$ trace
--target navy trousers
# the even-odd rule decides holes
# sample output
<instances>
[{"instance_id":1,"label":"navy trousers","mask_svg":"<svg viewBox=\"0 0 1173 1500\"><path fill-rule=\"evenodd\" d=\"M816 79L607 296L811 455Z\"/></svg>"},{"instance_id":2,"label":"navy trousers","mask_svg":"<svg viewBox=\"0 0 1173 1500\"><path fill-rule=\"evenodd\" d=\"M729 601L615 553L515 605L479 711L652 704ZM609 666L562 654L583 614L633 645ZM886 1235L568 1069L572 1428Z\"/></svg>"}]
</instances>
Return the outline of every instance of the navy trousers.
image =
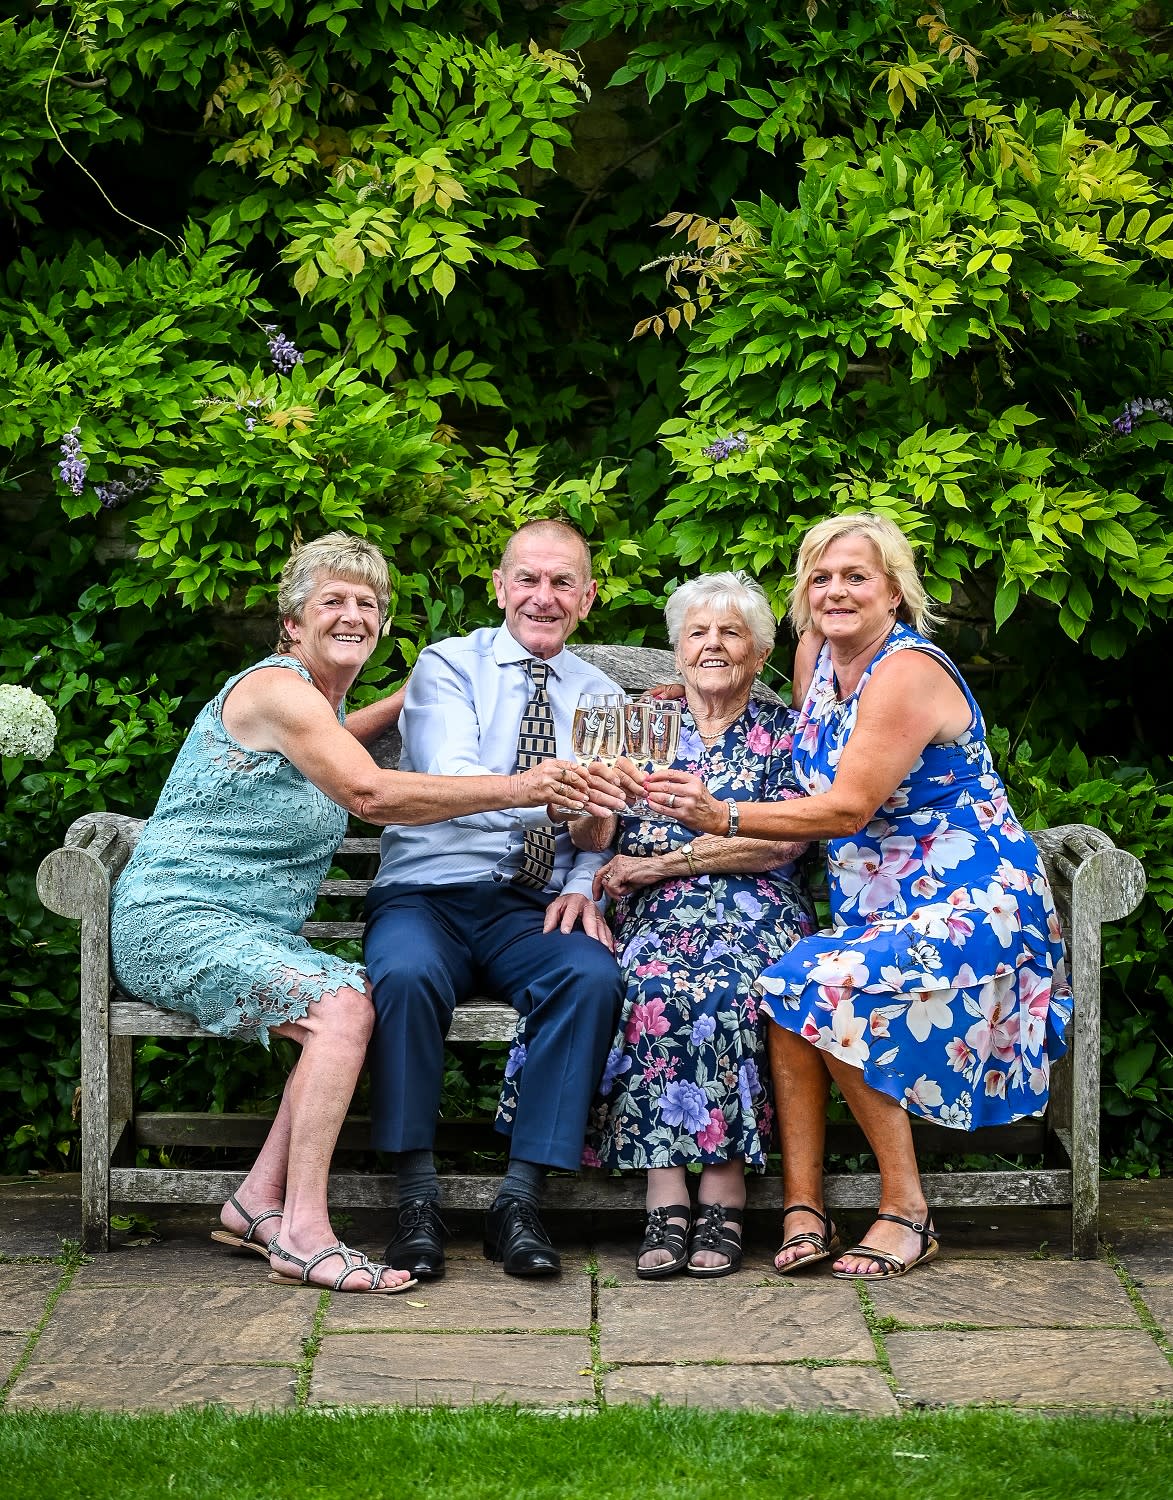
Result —
<instances>
[{"instance_id":1,"label":"navy trousers","mask_svg":"<svg viewBox=\"0 0 1173 1500\"><path fill-rule=\"evenodd\" d=\"M432 1148L439 1108L445 1039L457 1001L478 993L510 1003L526 1020L526 1058L511 1139L512 1157L574 1171L580 1164L589 1107L613 1038L623 991L616 961L603 945L582 931L542 933L542 924L551 896L518 886L479 882L459 886L372 887L366 899L365 961L373 989L377 1020L368 1055L371 1080L372 1143L376 1149L393 1152Z\"/></svg>"}]
</instances>

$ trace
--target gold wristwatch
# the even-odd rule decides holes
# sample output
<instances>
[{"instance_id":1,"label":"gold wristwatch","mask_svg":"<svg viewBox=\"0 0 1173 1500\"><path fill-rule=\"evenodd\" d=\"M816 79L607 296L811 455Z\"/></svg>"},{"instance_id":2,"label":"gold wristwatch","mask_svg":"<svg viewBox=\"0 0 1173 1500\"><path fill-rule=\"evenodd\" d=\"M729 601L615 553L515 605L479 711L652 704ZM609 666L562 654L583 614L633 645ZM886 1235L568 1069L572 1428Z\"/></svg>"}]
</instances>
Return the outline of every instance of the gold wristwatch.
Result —
<instances>
[{"instance_id":1,"label":"gold wristwatch","mask_svg":"<svg viewBox=\"0 0 1173 1500\"><path fill-rule=\"evenodd\" d=\"M692 876L696 877L699 873L695 862L693 841L690 840L678 847L677 852L681 853L685 859L689 870Z\"/></svg>"}]
</instances>

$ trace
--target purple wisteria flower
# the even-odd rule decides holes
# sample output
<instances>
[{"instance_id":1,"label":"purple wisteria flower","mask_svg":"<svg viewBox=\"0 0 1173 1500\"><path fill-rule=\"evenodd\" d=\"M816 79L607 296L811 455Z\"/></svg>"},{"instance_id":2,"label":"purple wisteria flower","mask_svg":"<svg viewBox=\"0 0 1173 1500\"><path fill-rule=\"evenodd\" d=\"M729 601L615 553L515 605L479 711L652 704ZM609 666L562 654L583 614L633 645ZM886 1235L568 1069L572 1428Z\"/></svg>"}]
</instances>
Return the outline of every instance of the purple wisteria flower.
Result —
<instances>
[{"instance_id":1,"label":"purple wisteria flower","mask_svg":"<svg viewBox=\"0 0 1173 1500\"><path fill-rule=\"evenodd\" d=\"M510 1048L504 1072L504 1078L510 1079L517 1075L526 1063L527 1049L524 1043L517 1043Z\"/></svg>"},{"instance_id":2,"label":"purple wisteria flower","mask_svg":"<svg viewBox=\"0 0 1173 1500\"><path fill-rule=\"evenodd\" d=\"M81 449L80 426L76 423L62 438L60 446L62 457L57 466L62 481L77 497L82 494L88 467L88 463Z\"/></svg>"},{"instance_id":3,"label":"purple wisteria flower","mask_svg":"<svg viewBox=\"0 0 1173 1500\"><path fill-rule=\"evenodd\" d=\"M1131 433L1138 419L1145 413L1151 413L1166 421L1173 420L1173 403L1163 398L1141 397L1126 403L1111 425L1118 434L1127 435Z\"/></svg>"},{"instance_id":4,"label":"purple wisteria flower","mask_svg":"<svg viewBox=\"0 0 1173 1500\"><path fill-rule=\"evenodd\" d=\"M276 324L263 325L263 330L268 337L268 345L270 357L277 372L283 375L289 374L297 364L302 363L302 356L292 341L281 332Z\"/></svg>"},{"instance_id":5,"label":"purple wisteria flower","mask_svg":"<svg viewBox=\"0 0 1173 1500\"><path fill-rule=\"evenodd\" d=\"M686 1131L694 1133L704 1128L710 1120L705 1091L697 1085L684 1080L668 1083L659 1102L660 1113L664 1123L671 1126L683 1125Z\"/></svg>"},{"instance_id":6,"label":"purple wisteria flower","mask_svg":"<svg viewBox=\"0 0 1173 1500\"><path fill-rule=\"evenodd\" d=\"M141 470L129 469L123 478L110 480L95 485L95 491L104 509L117 509L136 496L150 489L159 478L159 471L152 469Z\"/></svg>"},{"instance_id":7,"label":"purple wisteria flower","mask_svg":"<svg viewBox=\"0 0 1173 1500\"><path fill-rule=\"evenodd\" d=\"M719 438L709 445L702 449L702 454L715 462L723 461L736 452L747 452L748 444L744 431L733 435Z\"/></svg>"}]
</instances>

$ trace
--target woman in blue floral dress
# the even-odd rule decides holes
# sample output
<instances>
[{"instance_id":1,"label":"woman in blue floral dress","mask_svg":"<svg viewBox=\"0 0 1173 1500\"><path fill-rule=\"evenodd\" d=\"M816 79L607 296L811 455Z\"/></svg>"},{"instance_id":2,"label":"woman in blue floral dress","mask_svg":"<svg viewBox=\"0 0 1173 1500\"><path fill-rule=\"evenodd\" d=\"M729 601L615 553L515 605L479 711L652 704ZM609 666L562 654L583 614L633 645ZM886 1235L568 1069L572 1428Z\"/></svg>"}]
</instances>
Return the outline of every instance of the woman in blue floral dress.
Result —
<instances>
[{"instance_id":1,"label":"woman in blue floral dress","mask_svg":"<svg viewBox=\"0 0 1173 1500\"><path fill-rule=\"evenodd\" d=\"M616 856L598 874L596 891L614 897L614 930L627 996L593 1116L586 1163L648 1173L648 1231L637 1260L637 1275L656 1279L686 1268L692 1275L723 1276L738 1268L746 1163L761 1171L771 1144L772 1114L765 1085L762 1025L752 987L760 971L816 924L800 866L805 843L695 838L675 822L623 817ZM682 586L668 603L667 624L687 693L676 765L698 775L718 797L771 802L801 795L791 765L792 710L750 699L751 685L773 643L775 622L762 590L741 574L707 574ZM699 1211L690 1242L686 1167L700 1164Z\"/></svg>"},{"instance_id":2,"label":"woman in blue floral dress","mask_svg":"<svg viewBox=\"0 0 1173 1500\"><path fill-rule=\"evenodd\" d=\"M762 1007L771 1015L770 1048L782 1138L786 1230L775 1264L786 1272L830 1257L837 1240L822 1203L823 1124L829 1081L834 1079L866 1134L879 1163L882 1202L866 1242L838 1256L834 1274L857 1277L896 1276L936 1254L939 1243L922 1193L907 1113L965 1131L1043 1112L1051 1063L1065 1051L1071 1002L1056 911L1039 853L1012 811L989 755L981 711L951 661L923 634L931 616L908 543L893 523L877 516L844 515L812 527L800 551L790 617L803 635L795 683L811 678L795 734L794 763L808 797L786 808L730 808L672 771L651 780L648 798L697 828L727 827L767 838L827 836L833 928L800 942L761 976Z\"/></svg>"}]
</instances>

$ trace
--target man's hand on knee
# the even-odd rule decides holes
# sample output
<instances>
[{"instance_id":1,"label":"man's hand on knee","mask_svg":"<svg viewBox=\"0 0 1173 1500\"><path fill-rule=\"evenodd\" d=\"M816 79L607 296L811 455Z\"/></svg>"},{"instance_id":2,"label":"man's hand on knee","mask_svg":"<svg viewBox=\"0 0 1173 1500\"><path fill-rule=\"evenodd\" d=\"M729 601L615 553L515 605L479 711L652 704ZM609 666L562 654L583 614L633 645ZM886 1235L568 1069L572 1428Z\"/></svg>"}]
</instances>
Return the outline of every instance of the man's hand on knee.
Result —
<instances>
[{"instance_id":1,"label":"man's hand on knee","mask_svg":"<svg viewBox=\"0 0 1173 1500\"><path fill-rule=\"evenodd\" d=\"M609 927L596 905L586 896L568 893L560 895L551 902L546 911L543 927L543 931L548 933L556 929L569 934L579 923L586 934L602 943L609 951L613 951L613 938Z\"/></svg>"}]
</instances>

